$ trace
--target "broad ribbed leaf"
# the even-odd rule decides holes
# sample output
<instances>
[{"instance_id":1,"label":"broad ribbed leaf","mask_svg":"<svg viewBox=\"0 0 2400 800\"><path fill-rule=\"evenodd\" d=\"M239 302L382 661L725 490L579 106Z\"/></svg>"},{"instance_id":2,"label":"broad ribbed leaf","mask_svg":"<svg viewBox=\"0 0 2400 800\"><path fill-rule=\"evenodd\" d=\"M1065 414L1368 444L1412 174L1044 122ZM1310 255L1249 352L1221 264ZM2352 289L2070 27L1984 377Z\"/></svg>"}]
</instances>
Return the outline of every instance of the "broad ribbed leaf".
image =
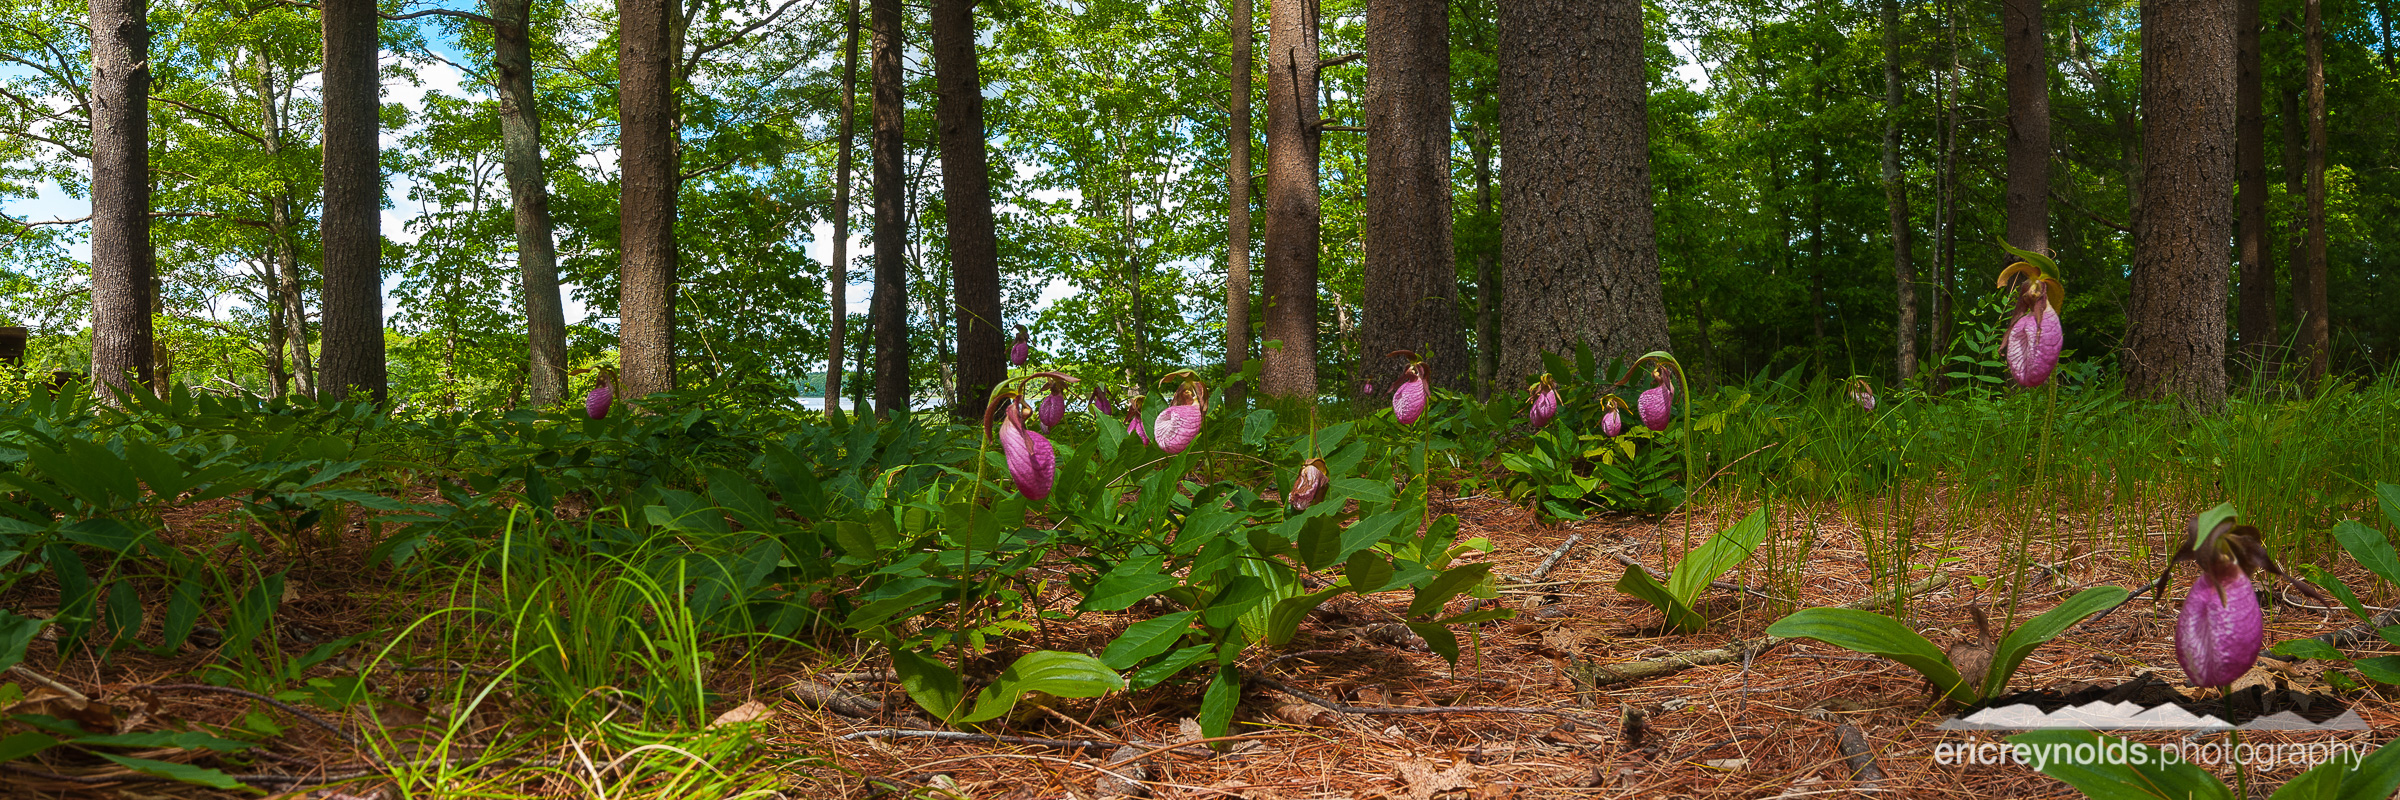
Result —
<instances>
[{"instance_id":1,"label":"broad ribbed leaf","mask_svg":"<svg viewBox=\"0 0 2400 800\"><path fill-rule=\"evenodd\" d=\"M2060 635L2084 619L2124 602L2129 592L2119 587L2099 586L2083 590L2058 606L2028 621L2003 638L1999 644L1982 687L1984 697L2001 695L2014 671L2035 648Z\"/></svg>"},{"instance_id":2,"label":"broad ribbed leaf","mask_svg":"<svg viewBox=\"0 0 2400 800\"><path fill-rule=\"evenodd\" d=\"M2231 795L2222 782L2199 767L2179 761L2169 765L2162 754L2144 745L2083 730L2052 729L2035 731L2008 737L2007 742L2029 746L2037 758L2029 763L2044 773L2076 788L2094 800L2231 800ZM2087 746L2113 753L2141 750L2148 751L2141 764L2124 763L2137 760L2133 757L2079 759L2067 751Z\"/></svg>"},{"instance_id":3,"label":"broad ribbed leaf","mask_svg":"<svg viewBox=\"0 0 2400 800\"><path fill-rule=\"evenodd\" d=\"M1009 666L995 681L980 692L973 712L958 721L977 722L993 719L1008 713L1025 693L1040 692L1060 697L1077 698L1092 697L1124 689L1122 676L1097 659L1084 654L1056 651L1037 651L1021 657Z\"/></svg>"},{"instance_id":4,"label":"broad ribbed leaf","mask_svg":"<svg viewBox=\"0 0 2400 800\"><path fill-rule=\"evenodd\" d=\"M1646 569L1638 567L1627 567L1624 575L1615 586L1617 590L1649 603L1665 615L1669 629L1681 632L1697 632L1705 628L1706 618L1695 611L1652 578Z\"/></svg>"},{"instance_id":5,"label":"broad ribbed leaf","mask_svg":"<svg viewBox=\"0 0 2400 800\"><path fill-rule=\"evenodd\" d=\"M1933 684L1937 695L1962 703L1971 702L1975 699L1965 686L1962 678L1941 650L1928 640L1886 616L1862 610L1834 608L1811 608L1798 611L1770 625L1766 632L1773 636L1788 638L1809 638L1857 652L1889 658L1917 671Z\"/></svg>"},{"instance_id":6,"label":"broad ribbed leaf","mask_svg":"<svg viewBox=\"0 0 2400 800\"><path fill-rule=\"evenodd\" d=\"M1694 603L1710 582L1748 560L1763 541L1769 530L1766 510L1763 506L1732 527L1718 533L1683 557L1674 568L1666 587L1669 593L1687 607Z\"/></svg>"}]
</instances>

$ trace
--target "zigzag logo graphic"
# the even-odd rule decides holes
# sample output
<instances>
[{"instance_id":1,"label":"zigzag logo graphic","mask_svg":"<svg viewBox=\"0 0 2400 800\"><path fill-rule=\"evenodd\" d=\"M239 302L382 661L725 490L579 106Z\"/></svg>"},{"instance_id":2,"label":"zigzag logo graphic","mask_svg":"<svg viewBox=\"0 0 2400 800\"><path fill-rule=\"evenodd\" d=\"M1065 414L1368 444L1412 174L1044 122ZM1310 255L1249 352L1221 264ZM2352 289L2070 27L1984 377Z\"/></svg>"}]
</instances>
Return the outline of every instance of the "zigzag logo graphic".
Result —
<instances>
[{"instance_id":1,"label":"zigzag logo graphic","mask_svg":"<svg viewBox=\"0 0 2400 800\"><path fill-rule=\"evenodd\" d=\"M2028 703L1982 708L1963 717L1952 717L1937 726L1937 730L2026 730L2049 729L2111 730L2300 730L2363 731L2369 728L2354 711L2347 710L2319 724L2288 710L2260 716L2238 727L2212 715L2197 715L2173 703L2146 708L2129 701L2113 702L2097 701L2046 712Z\"/></svg>"}]
</instances>

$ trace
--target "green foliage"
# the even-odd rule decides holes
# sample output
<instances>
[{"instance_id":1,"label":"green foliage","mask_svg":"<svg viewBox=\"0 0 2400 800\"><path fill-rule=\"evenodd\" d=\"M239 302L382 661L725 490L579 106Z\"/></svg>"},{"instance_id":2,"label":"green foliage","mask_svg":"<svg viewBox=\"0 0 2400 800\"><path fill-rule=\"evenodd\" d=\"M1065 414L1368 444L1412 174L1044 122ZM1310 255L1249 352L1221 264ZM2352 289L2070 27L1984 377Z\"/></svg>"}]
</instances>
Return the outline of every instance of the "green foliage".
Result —
<instances>
[{"instance_id":1,"label":"green foliage","mask_svg":"<svg viewBox=\"0 0 2400 800\"><path fill-rule=\"evenodd\" d=\"M2347 518L2336 525L2332 535L2359 565L2389 585L2400 586L2400 553L2396 553L2388 533ZM2352 659L2331 645L2312 637L2276 643L2271 652L2288 657L2346 662L2363 677L2381 684L2400 684L2400 655ZM2385 625L2363 605L2352 590L2316 564L2301 564L2297 569L2312 583L2332 593L2356 618L2374 630L2384 641L2400 646L2400 625ZM2386 483L2375 486L2381 510L2395 530L2400 530L2400 486Z\"/></svg>"},{"instance_id":2,"label":"green foliage","mask_svg":"<svg viewBox=\"0 0 2400 800\"><path fill-rule=\"evenodd\" d=\"M2146 745L2085 730L2039 730L2007 737L2037 770L2068 784L2094 800L2230 800L2236 793L2206 770ZM2387 798L2400 784L2400 750L2387 743L2364 757L2335 758L2304 771L2268 796L2273 800L2365 800Z\"/></svg>"},{"instance_id":3,"label":"green foliage","mask_svg":"<svg viewBox=\"0 0 2400 800\"><path fill-rule=\"evenodd\" d=\"M1788 638L1809 638L1854 651L1892 659L1924 676L1940 700L1963 705L2004 693L2016 669L2032 651L2087 618L2122 603L2128 594L2123 588L2105 586L2086 589L2007 634L2000 641L1984 676L1963 676L1941 648L1887 616L1858 609L1830 608L1806 608L1777 621L1766 630L1769 635Z\"/></svg>"},{"instance_id":4,"label":"green foliage","mask_svg":"<svg viewBox=\"0 0 2400 800\"><path fill-rule=\"evenodd\" d=\"M1665 585L1659 584L1644 567L1628 567L1616 587L1620 591L1648 602L1667 616L1667 628L1678 632L1697 633L1706 626L1707 618L1692 608L1712 581L1749 560L1769 533L1767 509L1762 506L1731 527L1712 535L1706 542L1686 553L1676 564Z\"/></svg>"}]
</instances>

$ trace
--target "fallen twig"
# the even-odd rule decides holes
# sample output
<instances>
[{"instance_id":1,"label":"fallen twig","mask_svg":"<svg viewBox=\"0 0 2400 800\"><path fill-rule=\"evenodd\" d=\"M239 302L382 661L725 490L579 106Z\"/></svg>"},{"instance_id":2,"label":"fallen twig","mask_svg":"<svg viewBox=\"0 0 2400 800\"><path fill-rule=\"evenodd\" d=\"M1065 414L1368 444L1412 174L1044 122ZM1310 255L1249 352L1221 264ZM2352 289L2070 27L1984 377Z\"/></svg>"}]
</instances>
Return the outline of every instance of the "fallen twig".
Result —
<instances>
[{"instance_id":1,"label":"fallen twig","mask_svg":"<svg viewBox=\"0 0 2400 800\"><path fill-rule=\"evenodd\" d=\"M1577 533L1571 535L1556 548L1530 573L1521 579L1518 583L1527 584L1542 582L1556 566L1583 538L1583 534ZM1470 613L1478 610L1489 601L1483 598L1473 598L1463 605L1463 612Z\"/></svg>"},{"instance_id":2,"label":"fallen twig","mask_svg":"<svg viewBox=\"0 0 2400 800\"><path fill-rule=\"evenodd\" d=\"M2347 648L2376 634L2381 628L2400 623L2400 610L2388 610L2374 616L2369 622L2326 633L2312 638L2337 649ZM2262 651L2263 656L2283 661L2298 661L2297 657L2286 656L2269 651Z\"/></svg>"},{"instance_id":3,"label":"fallen twig","mask_svg":"<svg viewBox=\"0 0 2400 800\"><path fill-rule=\"evenodd\" d=\"M1641 680L1679 672L1692 667L1727 663L1753 656L1784 641L1782 637L1762 636L1719 647L1682 652L1654 659L1616 664L1597 664L1585 662L1576 678L1587 689L1613 684ZM1898 595L1920 595L1948 584L1947 573L1938 573L1894 593L1882 593L1845 604L1839 608L1870 609L1888 605Z\"/></svg>"},{"instance_id":4,"label":"fallen twig","mask_svg":"<svg viewBox=\"0 0 2400 800\"><path fill-rule=\"evenodd\" d=\"M840 740L853 741L876 738L893 739L923 739L940 741L1022 745L1080 751L1103 756L1117 748L1128 746L1127 742L1114 741L1070 740L933 730L889 728L856 732L842 735Z\"/></svg>"},{"instance_id":5,"label":"fallen twig","mask_svg":"<svg viewBox=\"0 0 2400 800\"><path fill-rule=\"evenodd\" d=\"M9 666L9 672L56 692L78 703L89 703L89 698L76 690L27 668L20 664Z\"/></svg>"},{"instance_id":6,"label":"fallen twig","mask_svg":"<svg viewBox=\"0 0 2400 800\"><path fill-rule=\"evenodd\" d=\"M1564 709L1537 707L1465 706L1410 707L1353 706L1302 691L1271 677L1254 673L1245 673L1245 677L1277 691L1319 706L1342 713L1365 715L1388 715L1392 716L1472 713L1538 714L1563 718L1596 725L1603 725L1598 719Z\"/></svg>"},{"instance_id":7,"label":"fallen twig","mask_svg":"<svg viewBox=\"0 0 2400 800\"><path fill-rule=\"evenodd\" d=\"M1886 776L1876 761L1872 749L1860 730L1853 724L1845 722L1837 725L1835 731L1838 748L1858 781L1872 785L1885 780Z\"/></svg>"},{"instance_id":8,"label":"fallen twig","mask_svg":"<svg viewBox=\"0 0 2400 800\"><path fill-rule=\"evenodd\" d=\"M303 709L267 695L234 688L200 684L141 684L129 688L167 692L226 694L243 697L272 705L340 738L358 751L364 752L368 750L358 737Z\"/></svg>"}]
</instances>

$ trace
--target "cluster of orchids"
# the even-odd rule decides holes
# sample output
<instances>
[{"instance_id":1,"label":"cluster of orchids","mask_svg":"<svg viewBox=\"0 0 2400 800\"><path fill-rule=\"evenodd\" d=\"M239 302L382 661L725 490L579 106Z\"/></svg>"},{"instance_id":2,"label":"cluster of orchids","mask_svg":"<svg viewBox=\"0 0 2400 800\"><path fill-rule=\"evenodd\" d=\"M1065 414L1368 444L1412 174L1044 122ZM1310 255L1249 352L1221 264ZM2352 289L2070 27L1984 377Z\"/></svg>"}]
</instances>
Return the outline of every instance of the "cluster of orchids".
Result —
<instances>
[{"instance_id":1,"label":"cluster of orchids","mask_svg":"<svg viewBox=\"0 0 2400 800\"><path fill-rule=\"evenodd\" d=\"M2238 510L2226 502L2190 520L2187 537L2169 563L2168 571L2152 585L2164 588L2176 563L2195 562L2199 567L2175 626L2176 655L2191 684L2196 687L2229 687L2253 667L2264 639L2264 617L2250 576L2262 572L2283 577L2313 599L2325 603L2333 602L2306 582L2290 581L2262 544L2256 527L2237 524Z\"/></svg>"},{"instance_id":2,"label":"cluster of orchids","mask_svg":"<svg viewBox=\"0 0 2400 800\"><path fill-rule=\"evenodd\" d=\"M1027 498L1038 501L1047 498L1053 488L1057 466L1055 450L1043 432L1064 422L1067 388L1080 379L1058 372L1039 372L1013 377L996 386L981 423L993 431L1014 484ZM1176 383L1177 389L1172 401L1151 424L1155 434L1145 430L1141 411L1145 398L1137 387L1129 387L1127 403L1123 408L1128 433L1136 439L1156 445L1171 455L1181 454L1197 436L1205 416L1207 386L1188 370L1168 375L1161 383ZM1104 416L1115 416L1120 409L1103 387L1090 395L1092 409ZM1026 388L1039 382L1044 394L1038 402L1028 403ZM1040 426L1040 431L1028 424L1029 419Z\"/></svg>"},{"instance_id":3,"label":"cluster of orchids","mask_svg":"<svg viewBox=\"0 0 2400 800\"><path fill-rule=\"evenodd\" d=\"M2019 259L1999 273L1996 287L2010 292L2013 303L2012 317L2004 341L2005 360L2012 380L2023 388L2038 387L2046 382L2056 367L2063 345L2063 325L2059 313L2064 301L2064 284L2056 275L2056 263L2045 256L2009 247L2003 241L2002 246Z\"/></svg>"},{"instance_id":4,"label":"cluster of orchids","mask_svg":"<svg viewBox=\"0 0 2400 800\"><path fill-rule=\"evenodd\" d=\"M1644 426L1656 431L1665 431L1670 424L1676 389L1675 364L1670 356L1660 353L1651 353L1638 360L1619 385L1628 382L1646 366L1654 384L1639 394L1635 405L1630 405L1613 391L1602 395L1600 400L1602 433L1611 437L1621 436L1627 428L1626 415L1637 412ZM1528 421L1535 430L1545 427L1557 416L1561 402L1558 384L1551 374L1545 372L1529 388Z\"/></svg>"}]
</instances>

